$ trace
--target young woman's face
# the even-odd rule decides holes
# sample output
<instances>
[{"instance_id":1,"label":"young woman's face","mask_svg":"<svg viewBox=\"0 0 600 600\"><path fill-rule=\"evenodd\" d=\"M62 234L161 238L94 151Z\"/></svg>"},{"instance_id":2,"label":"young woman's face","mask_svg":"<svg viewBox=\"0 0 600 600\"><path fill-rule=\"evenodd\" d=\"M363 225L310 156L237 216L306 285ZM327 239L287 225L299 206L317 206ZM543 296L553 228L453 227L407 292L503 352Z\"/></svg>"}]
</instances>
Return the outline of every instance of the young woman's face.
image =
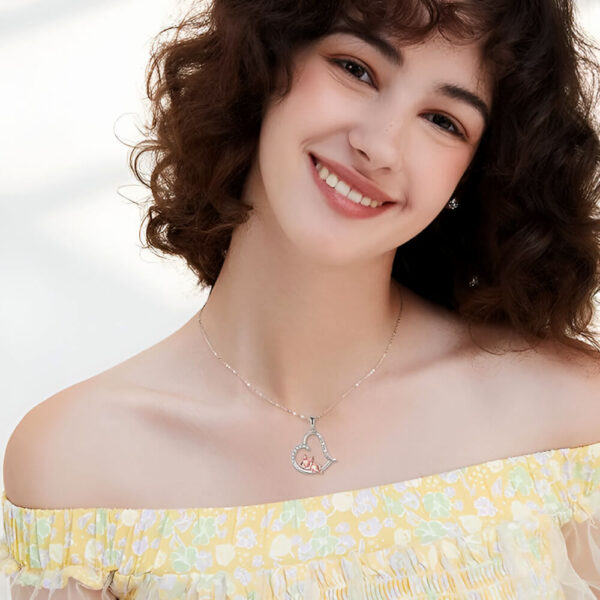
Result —
<instances>
[{"instance_id":1,"label":"young woman's face","mask_svg":"<svg viewBox=\"0 0 600 600\"><path fill-rule=\"evenodd\" d=\"M485 113L490 111L491 83L481 63L478 45L453 45L438 36L422 44L402 48L383 38L397 50L397 59L351 33L337 32L324 37L297 55L291 91L280 101L268 106L260 134L258 159L251 173L253 196L250 200L261 217L298 248L330 264L348 264L391 252L423 230L445 206L474 155L485 128ZM366 207L347 199L353 199L392 200L381 208ZM317 159L338 177L322 181L313 162Z\"/></svg>"}]
</instances>

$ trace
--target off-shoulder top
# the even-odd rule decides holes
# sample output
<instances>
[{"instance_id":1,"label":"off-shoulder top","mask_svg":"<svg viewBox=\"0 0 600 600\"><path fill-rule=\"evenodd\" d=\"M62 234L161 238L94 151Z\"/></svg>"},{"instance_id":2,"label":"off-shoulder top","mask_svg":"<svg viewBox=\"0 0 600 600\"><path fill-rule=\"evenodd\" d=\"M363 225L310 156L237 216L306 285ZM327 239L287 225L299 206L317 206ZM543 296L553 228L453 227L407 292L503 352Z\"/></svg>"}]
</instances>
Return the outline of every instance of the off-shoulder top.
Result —
<instances>
[{"instance_id":1,"label":"off-shoulder top","mask_svg":"<svg viewBox=\"0 0 600 600\"><path fill-rule=\"evenodd\" d=\"M600 442L584 446L554 449L482 463L405 481L311 497L253 505L200 508L84 508L42 509L16 506L2 493L4 537L0 539L0 573L11 590L19 584L50 590L48 597L74 579L71 585L112 592L119 599L161 600L172 599L250 600L517 599L541 598L594 600L600 596Z\"/></svg>"}]
</instances>

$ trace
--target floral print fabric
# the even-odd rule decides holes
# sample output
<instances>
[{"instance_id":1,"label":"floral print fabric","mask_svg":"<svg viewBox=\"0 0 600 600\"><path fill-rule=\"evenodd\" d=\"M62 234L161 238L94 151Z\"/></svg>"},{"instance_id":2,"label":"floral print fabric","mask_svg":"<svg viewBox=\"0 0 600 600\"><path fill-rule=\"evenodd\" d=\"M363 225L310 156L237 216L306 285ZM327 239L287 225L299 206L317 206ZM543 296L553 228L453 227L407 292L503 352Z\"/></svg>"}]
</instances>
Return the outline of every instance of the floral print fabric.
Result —
<instances>
[{"instance_id":1,"label":"floral print fabric","mask_svg":"<svg viewBox=\"0 0 600 600\"><path fill-rule=\"evenodd\" d=\"M4 537L0 539L0 574L4 574L12 590L17 584L53 591L67 587L70 578L92 590L110 590L117 598L153 600L194 599L271 600L320 599L380 600L384 598L411 599L484 599L537 598L594 600L600 596L600 442L591 445L550 450L473 465L444 473L374 487L293 500L236 507L163 509L99 508L33 509L14 505L2 494ZM587 569L584 574L573 566L565 532L572 530L578 553Z\"/></svg>"}]
</instances>

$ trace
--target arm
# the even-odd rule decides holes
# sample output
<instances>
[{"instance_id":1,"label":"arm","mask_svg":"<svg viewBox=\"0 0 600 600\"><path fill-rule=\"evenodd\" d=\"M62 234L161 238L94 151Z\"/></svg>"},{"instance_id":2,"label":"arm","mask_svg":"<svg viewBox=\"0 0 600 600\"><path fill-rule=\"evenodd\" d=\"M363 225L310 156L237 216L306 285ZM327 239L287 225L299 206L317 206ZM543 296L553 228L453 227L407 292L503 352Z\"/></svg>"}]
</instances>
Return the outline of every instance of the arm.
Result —
<instances>
[{"instance_id":1,"label":"arm","mask_svg":"<svg viewBox=\"0 0 600 600\"><path fill-rule=\"evenodd\" d=\"M74 435L73 427L79 426L80 432L84 427L81 423L77 424L75 415L80 414L81 410L73 410L73 401L79 401L79 396L63 392L39 404L26 414L12 433L6 448L4 462L4 482L7 498L16 505L34 508L65 508L80 506L82 502L93 502L93 498L85 498L85 491L99 489L94 485L88 485L91 469L87 469L88 476L83 480L81 476L86 466L77 461L78 451L73 446ZM70 577L65 588L52 591L40 589L35 596L35 587L14 584L11 589L12 600L28 600L32 598L43 600L116 600L116 596L109 590L92 590Z\"/></svg>"}]
</instances>

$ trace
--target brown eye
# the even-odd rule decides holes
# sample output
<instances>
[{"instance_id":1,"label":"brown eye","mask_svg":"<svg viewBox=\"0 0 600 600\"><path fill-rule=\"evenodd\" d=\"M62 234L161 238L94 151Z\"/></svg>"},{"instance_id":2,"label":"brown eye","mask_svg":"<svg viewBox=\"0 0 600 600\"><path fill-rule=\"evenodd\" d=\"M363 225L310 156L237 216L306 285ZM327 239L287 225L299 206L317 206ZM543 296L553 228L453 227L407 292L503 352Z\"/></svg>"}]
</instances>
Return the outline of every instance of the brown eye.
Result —
<instances>
[{"instance_id":1,"label":"brown eye","mask_svg":"<svg viewBox=\"0 0 600 600\"><path fill-rule=\"evenodd\" d=\"M428 113L425 117L434 117L431 120L437 127L457 137L464 138L464 136L455 122L444 115L437 113Z\"/></svg>"},{"instance_id":2,"label":"brown eye","mask_svg":"<svg viewBox=\"0 0 600 600\"><path fill-rule=\"evenodd\" d=\"M358 62L350 59L333 59L332 62L338 66L344 71L352 77L370 85L374 85L373 79L371 77L367 68ZM370 82L363 79L364 76L367 76Z\"/></svg>"}]
</instances>

